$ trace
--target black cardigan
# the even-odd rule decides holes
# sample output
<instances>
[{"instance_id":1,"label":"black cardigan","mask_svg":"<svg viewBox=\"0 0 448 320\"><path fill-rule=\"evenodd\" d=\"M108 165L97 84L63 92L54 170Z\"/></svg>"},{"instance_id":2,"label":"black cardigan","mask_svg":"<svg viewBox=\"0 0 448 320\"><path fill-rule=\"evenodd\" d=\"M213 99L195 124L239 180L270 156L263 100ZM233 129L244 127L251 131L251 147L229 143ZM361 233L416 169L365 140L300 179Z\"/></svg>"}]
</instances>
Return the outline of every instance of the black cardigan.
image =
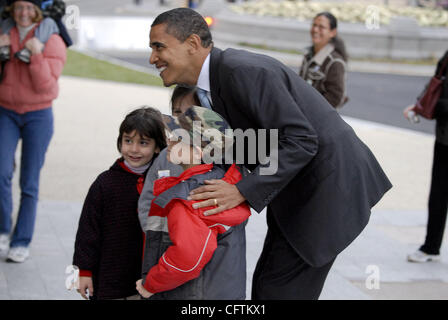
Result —
<instances>
[{"instance_id":1,"label":"black cardigan","mask_svg":"<svg viewBox=\"0 0 448 320\"><path fill-rule=\"evenodd\" d=\"M75 244L75 249L72 264L78 266L80 270L91 270L94 289L94 297L98 299L116 299L138 294L135 288L135 282L141 278L141 270L143 243L143 234L138 220L137 206L139 195L137 184L143 185L143 176L131 172L122 167L122 160L117 160L109 170L100 174L90 188L86 198L80 218Z\"/></svg>"}]
</instances>

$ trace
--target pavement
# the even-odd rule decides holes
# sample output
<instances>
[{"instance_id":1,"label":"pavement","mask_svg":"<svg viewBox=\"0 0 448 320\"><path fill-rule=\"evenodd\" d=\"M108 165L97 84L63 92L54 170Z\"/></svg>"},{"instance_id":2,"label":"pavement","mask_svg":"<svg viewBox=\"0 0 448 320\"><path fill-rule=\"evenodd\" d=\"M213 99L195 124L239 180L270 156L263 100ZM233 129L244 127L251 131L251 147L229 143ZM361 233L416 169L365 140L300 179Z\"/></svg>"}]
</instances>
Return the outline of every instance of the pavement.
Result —
<instances>
[{"instance_id":1,"label":"pavement","mask_svg":"<svg viewBox=\"0 0 448 320\"><path fill-rule=\"evenodd\" d=\"M23 264L6 263L4 256L0 257L0 299L12 300L34 299L80 299L78 293L65 289L66 267L71 265L75 235L83 201L90 185L99 173L108 168L119 155L116 150L115 143L119 125L127 112L141 105L149 105L157 108L162 112L168 112L171 89L62 76L60 80L60 97L54 102L55 131L41 175L40 197L34 238L30 248L32 256ZM331 271L321 296L323 300L413 299L448 299L448 246L442 247L442 261L435 263L417 264L406 262L406 254L415 250L423 241L425 234L427 196L429 191L430 174L434 139L432 135L344 117L366 144L370 147L394 185L393 189L374 207L370 223L357 239L338 257ZM254 213L247 226L247 256L248 266L247 297L250 297L251 279L256 262L262 247L266 230L265 213L258 214ZM15 215L19 198L18 177L17 173L13 179ZM20 166L20 146L15 159Z\"/></svg>"}]
</instances>

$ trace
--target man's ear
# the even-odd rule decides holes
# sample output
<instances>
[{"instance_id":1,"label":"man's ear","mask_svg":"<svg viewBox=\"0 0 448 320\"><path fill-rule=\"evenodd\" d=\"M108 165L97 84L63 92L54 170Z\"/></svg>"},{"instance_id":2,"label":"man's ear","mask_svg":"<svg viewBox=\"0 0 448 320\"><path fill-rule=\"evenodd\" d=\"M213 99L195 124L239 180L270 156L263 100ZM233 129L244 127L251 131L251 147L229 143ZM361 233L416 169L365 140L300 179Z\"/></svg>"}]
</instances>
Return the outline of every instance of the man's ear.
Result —
<instances>
[{"instance_id":1,"label":"man's ear","mask_svg":"<svg viewBox=\"0 0 448 320\"><path fill-rule=\"evenodd\" d=\"M202 46L202 42L200 37L196 34L191 34L186 40L189 45L190 46L189 51L191 50L191 53L194 53L199 50Z\"/></svg>"}]
</instances>

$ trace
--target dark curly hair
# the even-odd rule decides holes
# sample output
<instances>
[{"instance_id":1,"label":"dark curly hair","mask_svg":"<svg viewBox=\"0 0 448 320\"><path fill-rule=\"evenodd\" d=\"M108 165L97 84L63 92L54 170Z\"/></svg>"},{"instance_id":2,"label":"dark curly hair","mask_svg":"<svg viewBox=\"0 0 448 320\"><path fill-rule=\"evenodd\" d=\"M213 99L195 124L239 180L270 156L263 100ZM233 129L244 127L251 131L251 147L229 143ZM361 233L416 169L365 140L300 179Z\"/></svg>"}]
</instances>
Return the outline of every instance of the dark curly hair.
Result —
<instances>
[{"instance_id":1,"label":"dark curly hair","mask_svg":"<svg viewBox=\"0 0 448 320\"><path fill-rule=\"evenodd\" d=\"M161 113L157 110L151 107L143 106L129 113L122 122L119 129L119 135L117 139L117 149L121 154L122 140L124 133L130 133L135 130L139 135L154 139L157 147L161 150L165 148L166 146L165 127Z\"/></svg>"}]
</instances>

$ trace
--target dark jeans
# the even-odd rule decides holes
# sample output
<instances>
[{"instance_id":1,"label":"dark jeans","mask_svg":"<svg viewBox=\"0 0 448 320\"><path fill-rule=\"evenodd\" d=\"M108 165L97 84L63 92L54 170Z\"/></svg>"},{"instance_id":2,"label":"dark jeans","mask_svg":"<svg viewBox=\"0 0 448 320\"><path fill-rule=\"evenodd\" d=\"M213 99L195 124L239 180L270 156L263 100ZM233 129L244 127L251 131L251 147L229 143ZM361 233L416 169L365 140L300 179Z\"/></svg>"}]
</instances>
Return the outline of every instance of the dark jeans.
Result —
<instances>
[{"instance_id":1,"label":"dark jeans","mask_svg":"<svg viewBox=\"0 0 448 320\"><path fill-rule=\"evenodd\" d=\"M21 114L0 107L0 234L10 234L12 226L12 213L13 209L12 192L12 182L14 161L14 157L19 140L22 139L22 148L20 174L20 186L21 190L20 205L17 221L11 241L10 247L23 246L27 247L31 241L34 229L38 199L40 171L44 163L45 155L53 133L53 117L52 108Z\"/></svg>"},{"instance_id":2,"label":"dark jeans","mask_svg":"<svg viewBox=\"0 0 448 320\"><path fill-rule=\"evenodd\" d=\"M305 262L290 245L280 231L274 220L268 206L267 220L268 224L268 230L263 249L254 272L252 284L252 300L317 300L321 293L327 276L333 264L334 260L327 264L321 267L312 267Z\"/></svg>"},{"instance_id":3,"label":"dark jeans","mask_svg":"<svg viewBox=\"0 0 448 320\"><path fill-rule=\"evenodd\" d=\"M426 239L424 245L419 249L428 254L439 254L443 238L447 215L448 205L448 146L435 142L433 162L431 187L428 205L428 219Z\"/></svg>"}]
</instances>

